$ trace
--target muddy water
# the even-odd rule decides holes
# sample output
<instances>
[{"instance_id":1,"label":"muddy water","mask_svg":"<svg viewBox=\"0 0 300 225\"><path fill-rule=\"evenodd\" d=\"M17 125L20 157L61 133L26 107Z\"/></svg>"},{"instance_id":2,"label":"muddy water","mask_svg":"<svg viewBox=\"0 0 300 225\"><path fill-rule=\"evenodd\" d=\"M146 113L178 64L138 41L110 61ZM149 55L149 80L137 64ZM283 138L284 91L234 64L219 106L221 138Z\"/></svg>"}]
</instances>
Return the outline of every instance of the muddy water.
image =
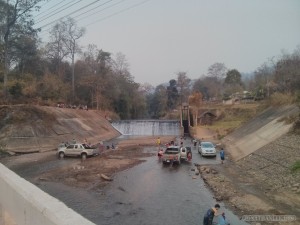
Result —
<instances>
[{"instance_id":1,"label":"muddy water","mask_svg":"<svg viewBox=\"0 0 300 225\"><path fill-rule=\"evenodd\" d=\"M218 163L218 158L207 159L200 157L195 148L193 148L193 162L191 163L183 163L179 166L163 166L161 162L155 157L146 158L146 162L128 170L121 172L114 177L114 181L101 191L89 190L84 190L76 188L71 188L58 183L42 182L36 183L41 189L64 202L67 205L93 222L100 225L115 225L119 224L126 225L143 225L162 224L166 225L187 224L202 224L203 216L207 209L216 203L211 194L200 177L195 175L193 163L212 163ZM40 172L52 167L61 160L53 160L40 165L36 168L32 168L24 171L24 167L19 173L25 178L32 181L32 178L40 167ZM247 224L240 220L221 204L221 211L225 212L232 224ZM156 148L146 148L145 151L156 152Z\"/></svg>"},{"instance_id":2,"label":"muddy water","mask_svg":"<svg viewBox=\"0 0 300 225\"><path fill-rule=\"evenodd\" d=\"M33 178L39 174L60 166L75 162L79 159L58 160L53 156L28 166L10 167L21 176L39 186L42 190L59 199L79 213L96 224L111 225L120 224L124 225L157 224L196 224L202 224L203 216L207 209L216 203L200 176L195 176L194 167L194 163L201 164L215 164L220 162L218 157L214 158L204 158L199 155L196 148L192 147L193 155L193 161L190 163L183 163L179 166L163 166L161 162L155 156L146 158L146 162L128 170L122 172L114 176L114 181L101 191L74 188L57 183L45 182L40 181L36 182ZM221 211L225 212L232 224L247 224L240 220L221 204ZM157 148L144 148L148 152L157 152ZM184 145L190 146L192 142L188 139L184 141Z\"/></svg>"}]
</instances>

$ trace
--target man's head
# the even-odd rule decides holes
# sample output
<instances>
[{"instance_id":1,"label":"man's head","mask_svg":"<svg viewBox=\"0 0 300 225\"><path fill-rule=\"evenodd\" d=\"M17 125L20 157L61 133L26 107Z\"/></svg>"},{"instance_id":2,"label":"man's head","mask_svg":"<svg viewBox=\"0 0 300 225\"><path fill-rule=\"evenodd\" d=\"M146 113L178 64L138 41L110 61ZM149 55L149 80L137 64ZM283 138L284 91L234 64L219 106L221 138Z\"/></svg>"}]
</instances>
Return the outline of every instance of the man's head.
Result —
<instances>
[{"instance_id":1,"label":"man's head","mask_svg":"<svg viewBox=\"0 0 300 225\"><path fill-rule=\"evenodd\" d=\"M218 209L220 209L220 205L219 204L215 204L215 208Z\"/></svg>"}]
</instances>

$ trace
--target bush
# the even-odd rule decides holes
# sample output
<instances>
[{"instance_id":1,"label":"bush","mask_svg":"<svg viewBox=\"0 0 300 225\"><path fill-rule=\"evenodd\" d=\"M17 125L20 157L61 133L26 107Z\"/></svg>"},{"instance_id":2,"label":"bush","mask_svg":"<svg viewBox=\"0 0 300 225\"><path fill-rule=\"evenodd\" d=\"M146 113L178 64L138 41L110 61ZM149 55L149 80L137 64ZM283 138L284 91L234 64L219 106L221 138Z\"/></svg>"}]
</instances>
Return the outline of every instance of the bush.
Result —
<instances>
[{"instance_id":1,"label":"bush","mask_svg":"<svg viewBox=\"0 0 300 225\"><path fill-rule=\"evenodd\" d=\"M6 145L4 143L0 142L0 157L3 156L9 155L8 154L6 151Z\"/></svg>"},{"instance_id":2,"label":"bush","mask_svg":"<svg viewBox=\"0 0 300 225\"><path fill-rule=\"evenodd\" d=\"M300 171L300 160L296 161L291 167L291 171L294 172Z\"/></svg>"},{"instance_id":3,"label":"bush","mask_svg":"<svg viewBox=\"0 0 300 225\"><path fill-rule=\"evenodd\" d=\"M294 123L293 128L293 132L297 134L300 134L300 116L299 114L298 118Z\"/></svg>"},{"instance_id":4,"label":"bush","mask_svg":"<svg viewBox=\"0 0 300 225\"><path fill-rule=\"evenodd\" d=\"M279 93L275 93L270 97L269 102L269 103L272 107L273 106L288 105L296 103L296 95L287 94Z\"/></svg>"}]
</instances>

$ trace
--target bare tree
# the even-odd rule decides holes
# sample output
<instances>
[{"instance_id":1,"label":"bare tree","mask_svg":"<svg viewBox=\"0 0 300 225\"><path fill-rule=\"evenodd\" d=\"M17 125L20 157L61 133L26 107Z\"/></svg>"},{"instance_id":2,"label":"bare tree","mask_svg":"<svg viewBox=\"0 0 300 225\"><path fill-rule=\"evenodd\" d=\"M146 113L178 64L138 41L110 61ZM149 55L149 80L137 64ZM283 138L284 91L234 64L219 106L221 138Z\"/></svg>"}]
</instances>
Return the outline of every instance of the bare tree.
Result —
<instances>
[{"instance_id":1,"label":"bare tree","mask_svg":"<svg viewBox=\"0 0 300 225\"><path fill-rule=\"evenodd\" d=\"M98 69L98 65L97 58L99 53L99 49L98 49L97 45L93 44L89 44L87 47L87 49L83 54L82 60L85 62L88 67L88 72L89 74L93 74L97 73Z\"/></svg>"},{"instance_id":2,"label":"bare tree","mask_svg":"<svg viewBox=\"0 0 300 225\"><path fill-rule=\"evenodd\" d=\"M72 91L73 101L75 97L75 70L74 72L75 64L74 65L75 58L75 54L80 52L80 48L77 42L84 34L85 33L85 29L83 28L79 28L76 23L74 19L69 17L67 20L63 21L62 22L63 29L64 33L63 37L63 41L71 59L72 63Z\"/></svg>"},{"instance_id":3,"label":"bare tree","mask_svg":"<svg viewBox=\"0 0 300 225\"><path fill-rule=\"evenodd\" d=\"M127 60L125 55L123 53L119 52L118 52L114 58L114 60L112 62L112 66L115 73L119 75L124 75L122 76L128 75L129 68L129 64Z\"/></svg>"},{"instance_id":4,"label":"bare tree","mask_svg":"<svg viewBox=\"0 0 300 225\"><path fill-rule=\"evenodd\" d=\"M190 78L187 77L187 73L185 72L181 72L177 73L177 85L179 93L180 98L180 102L181 106L183 104L181 103L188 102L188 98L190 91Z\"/></svg>"},{"instance_id":5,"label":"bare tree","mask_svg":"<svg viewBox=\"0 0 300 225\"><path fill-rule=\"evenodd\" d=\"M110 99L104 96L105 88L109 86L110 81L108 78L113 76L110 70L111 65L110 64L111 58L109 53L98 49L96 45L92 44L87 46L87 50L83 54L82 60L85 62L87 69L82 77L81 82L85 85L89 87L91 95L91 100L92 104L96 104L97 110L102 109L108 109L107 107L111 105L111 97ZM112 88L109 89L112 90Z\"/></svg>"},{"instance_id":6,"label":"bare tree","mask_svg":"<svg viewBox=\"0 0 300 225\"><path fill-rule=\"evenodd\" d=\"M224 63L215 63L209 67L206 81L210 82L213 90L215 91L211 91L211 97L214 99L218 99L223 94L222 83L223 83L226 76L226 74L228 70L225 65Z\"/></svg>"},{"instance_id":7,"label":"bare tree","mask_svg":"<svg viewBox=\"0 0 300 225\"><path fill-rule=\"evenodd\" d=\"M56 23L52 28L50 32L50 39L51 39L46 46L46 53L48 57L48 58L52 59L56 66L56 71L57 73L61 78L62 74L61 67L62 61L68 54L68 52L65 45L64 44L64 26L62 26L62 23Z\"/></svg>"},{"instance_id":8,"label":"bare tree","mask_svg":"<svg viewBox=\"0 0 300 225\"><path fill-rule=\"evenodd\" d=\"M274 79L278 86L279 90L279 91L287 93L295 93L295 91L299 90L300 84L300 46L298 46L296 50L291 54L284 54L278 61L275 66L274 77Z\"/></svg>"},{"instance_id":9,"label":"bare tree","mask_svg":"<svg viewBox=\"0 0 300 225\"><path fill-rule=\"evenodd\" d=\"M208 70L208 76L213 77L217 77L217 78L222 80L223 79L226 77L226 74L228 70L225 65L224 63L215 63L209 67Z\"/></svg>"},{"instance_id":10,"label":"bare tree","mask_svg":"<svg viewBox=\"0 0 300 225\"><path fill-rule=\"evenodd\" d=\"M252 89L256 89L256 92L265 93L265 91L268 97L269 97L276 85L273 80L274 80L274 67L271 66L266 63L263 63L254 73L254 87L252 87Z\"/></svg>"}]
</instances>

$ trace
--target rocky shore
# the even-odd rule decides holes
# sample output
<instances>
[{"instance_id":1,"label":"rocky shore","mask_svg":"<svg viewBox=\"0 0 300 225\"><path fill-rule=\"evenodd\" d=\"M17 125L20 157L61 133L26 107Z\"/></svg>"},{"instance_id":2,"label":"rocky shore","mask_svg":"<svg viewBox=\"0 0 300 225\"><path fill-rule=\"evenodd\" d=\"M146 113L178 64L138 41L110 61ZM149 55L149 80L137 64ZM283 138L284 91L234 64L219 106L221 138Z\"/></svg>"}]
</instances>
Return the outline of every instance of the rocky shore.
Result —
<instances>
[{"instance_id":1,"label":"rocky shore","mask_svg":"<svg viewBox=\"0 0 300 225\"><path fill-rule=\"evenodd\" d=\"M298 221L278 222L270 222L262 221L252 224L286 224L293 225L299 224L300 214L300 172L291 172L291 165L300 159L300 139L299 135L289 133L277 140L265 146L254 153L236 162L232 161L228 155L225 164L211 165L196 165L202 178L214 194L217 201L224 201L235 213L241 217L244 215L292 215L297 217Z\"/></svg>"}]
</instances>

